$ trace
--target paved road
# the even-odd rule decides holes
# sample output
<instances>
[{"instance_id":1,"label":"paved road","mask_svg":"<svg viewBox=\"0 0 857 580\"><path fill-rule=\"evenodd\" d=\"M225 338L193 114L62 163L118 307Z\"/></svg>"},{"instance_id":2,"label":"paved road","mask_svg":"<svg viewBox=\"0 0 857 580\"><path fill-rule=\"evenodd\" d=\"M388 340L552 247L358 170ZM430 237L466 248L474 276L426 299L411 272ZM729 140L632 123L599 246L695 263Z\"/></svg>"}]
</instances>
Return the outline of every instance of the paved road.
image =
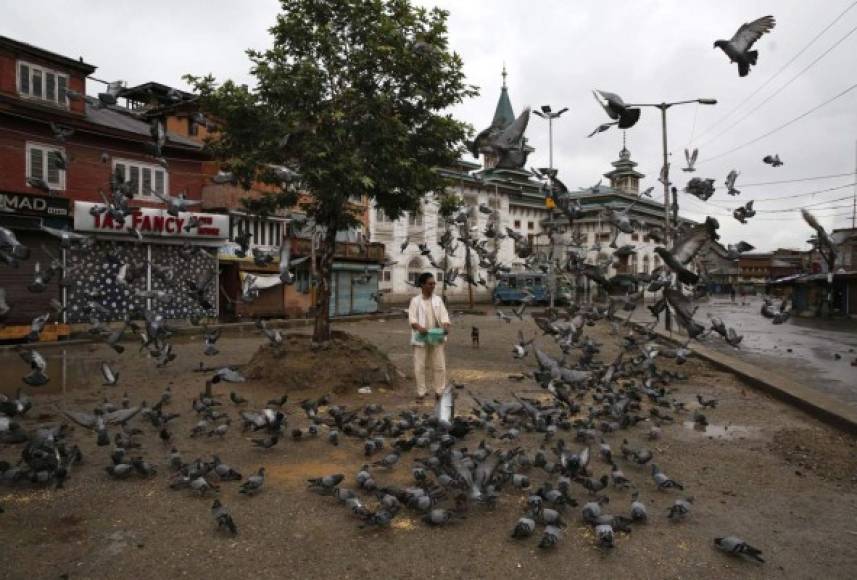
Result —
<instances>
[{"instance_id":1,"label":"paved road","mask_svg":"<svg viewBox=\"0 0 857 580\"><path fill-rule=\"evenodd\" d=\"M710 302L700 304L695 320L706 325L708 314L721 318L728 327L734 327L744 338L739 349L733 349L717 336L711 336L705 340L706 345L714 347L752 362L768 365L842 401L849 406L857 407L857 366L850 366L857 355L857 322L848 320L828 320L799 318L793 317L783 325L774 325L760 315L761 297L748 297L742 307L739 297L734 305L728 299L714 298ZM648 316L648 310L642 310L636 319L641 320Z\"/></svg>"}]
</instances>

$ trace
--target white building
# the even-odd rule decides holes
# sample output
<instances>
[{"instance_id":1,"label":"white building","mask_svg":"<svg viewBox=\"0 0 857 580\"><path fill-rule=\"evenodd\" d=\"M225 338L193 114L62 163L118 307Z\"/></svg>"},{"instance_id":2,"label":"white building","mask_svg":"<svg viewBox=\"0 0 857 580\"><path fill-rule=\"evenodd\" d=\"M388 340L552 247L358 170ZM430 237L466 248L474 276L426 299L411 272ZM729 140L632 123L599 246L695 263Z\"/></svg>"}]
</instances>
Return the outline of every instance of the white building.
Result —
<instances>
[{"instance_id":1,"label":"white building","mask_svg":"<svg viewBox=\"0 0 857 580\"><path fill-rule=\"evenodd\" d=\"M647 236L651 227L663 228L663 205L648 198L639 196L641 179L646 176L636 170L628 150L624 145L612 170L603 175L610 181L595 193L590 189L574 191L568 195L582 204L583 214L570 228L559 210L551 210L546 206L543 187L528 170L496 169L494 159L484 155L482 165L461 160L456 167L439 170L451 181L446 193L458 195L470 210L473 222L477 227L480 240L489 217L477 209L483 204L497 211L498 230L504 233L509 228L528 238L535 252L547 254L549 247L547 228L551 223L562 231L562 247L557 249L560 257L567 251L577 251L590 263L611 261L613 248L608 247L614 236L614 228L608 223L605 213L607 206L619 212L634 203L630 213L635 224L634 234L618 234L616 246L632 245L637 253L614 259L607 276L650 272L662 262L654 252L655 242ZM418 243L427 244L436 263L444 256L437 242L444 231L444 224L438 219L436 198L428 197L421 211L407 214L397 220L389 220L380 209L369 209L369 241L385 243L388 258L396 263L382 270L379 286L388 303L402 302L415 293L413 283L421 272L433 272L442 290L444 273L420 253ZM519 272L524 269L523 260L515 256L511 238L489 241L489 248L498 247L498 261ZM515 118L506 86L504 79L492 122L501 126L509 125ZM487 283L473 288L474 300L487 301L496 281L483 269L477 269L478 258L473 254L471 268ZM456 287L446 287L446 295L450 301L461 302L469 298L469 285L460 278ZM460 243L458 250L450 260L450 268L458 268L463 273L467 271L464 246ZM410 242L403 253L399 250L406 238ZM579 278L571 283L586 286L587 282ZM570 245L575 237L581 245Z\"/></svg>"}]
</instances>

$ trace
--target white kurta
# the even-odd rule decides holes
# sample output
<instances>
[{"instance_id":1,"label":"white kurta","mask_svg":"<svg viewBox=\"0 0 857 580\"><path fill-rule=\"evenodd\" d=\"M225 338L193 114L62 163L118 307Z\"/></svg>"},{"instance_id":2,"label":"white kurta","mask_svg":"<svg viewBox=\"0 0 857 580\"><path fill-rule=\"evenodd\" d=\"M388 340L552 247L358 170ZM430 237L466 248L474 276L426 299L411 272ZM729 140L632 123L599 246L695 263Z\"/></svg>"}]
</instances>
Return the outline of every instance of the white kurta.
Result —
<instances>
[{"instance_id":1,"label":"white kurta","mask_svg":"<svg viewBox=\"0 0 857 580\"><path fill-rule=\"evenodd\" d=\"M445 344L430 345L417 340L418 333L412 329L411 344L413 346L415 379L418 397L425 396L430 385L436 394L441 394L446 384L445 353ZM428 330L432 328L438 328L450 323L448 313L441 297L434 295L429 299L424 299L421 293L411 300L409 308L409 325L416 324Z\"/></svg>"}]
</instances>

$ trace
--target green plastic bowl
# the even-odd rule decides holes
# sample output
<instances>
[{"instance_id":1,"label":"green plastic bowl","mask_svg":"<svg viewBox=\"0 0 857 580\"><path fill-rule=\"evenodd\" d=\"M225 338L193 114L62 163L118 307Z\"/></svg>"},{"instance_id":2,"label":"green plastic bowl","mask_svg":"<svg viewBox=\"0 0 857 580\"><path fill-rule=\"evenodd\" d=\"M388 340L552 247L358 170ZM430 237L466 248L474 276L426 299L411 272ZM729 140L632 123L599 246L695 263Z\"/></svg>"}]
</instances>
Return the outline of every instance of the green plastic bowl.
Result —
<instances>
[{"instance_id":1,"label":"green plastic bowl","mask_svg":"<svg viewBox=\"0 0 857 580\"><path fill-rule=\"evenodd\" d=\"M427 344L432 345L437 345L443 343L445 335L443 328L433 328L429 329L426 335L420 336L421 340Z\"/></svg>"}]
</instances>

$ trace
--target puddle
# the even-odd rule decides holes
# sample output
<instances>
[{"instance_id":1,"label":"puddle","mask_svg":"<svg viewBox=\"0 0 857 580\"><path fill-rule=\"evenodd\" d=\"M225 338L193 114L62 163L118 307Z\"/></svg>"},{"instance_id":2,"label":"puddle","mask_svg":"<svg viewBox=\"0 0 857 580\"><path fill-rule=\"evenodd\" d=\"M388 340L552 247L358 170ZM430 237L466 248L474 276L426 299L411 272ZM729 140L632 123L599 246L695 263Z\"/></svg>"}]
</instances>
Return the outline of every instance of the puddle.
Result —
<instances>
[{"instance_id":1,"label":"puddle","mask_svg":"<svg viewBox=\"0 0 857 580\"><path fill-rule=\"evenodd\" d=\"M759 430L758 428L741 425L725 424L721 425L715 424L711 424L704 426L698 424L693 421L685 421L683 424L685 429L695 431L706 436L711 438L731 440L752 437L756 436Z\"/></svg>"},{"instance_id":2,"label":"puddle","mask_svg":"<svg viewBox=\"0 0 857 580\"><path fill-rule=\"evenodd\" d=\"M30 387L23 382L22 378L30 372L29 366L15 350L0 350L0 393L13 396L19 387L24 387L29 394L54 394L101 385L102 381L100 366L102 361L112 362L113 357L99 349L100 352L90 352L89 346L71 346L67 348L52 347L37 351L45 358L47 365L46 373L50 381L39 387Z\"/></svg>"}]
</instances>

